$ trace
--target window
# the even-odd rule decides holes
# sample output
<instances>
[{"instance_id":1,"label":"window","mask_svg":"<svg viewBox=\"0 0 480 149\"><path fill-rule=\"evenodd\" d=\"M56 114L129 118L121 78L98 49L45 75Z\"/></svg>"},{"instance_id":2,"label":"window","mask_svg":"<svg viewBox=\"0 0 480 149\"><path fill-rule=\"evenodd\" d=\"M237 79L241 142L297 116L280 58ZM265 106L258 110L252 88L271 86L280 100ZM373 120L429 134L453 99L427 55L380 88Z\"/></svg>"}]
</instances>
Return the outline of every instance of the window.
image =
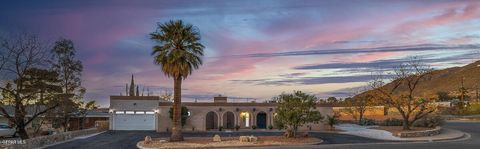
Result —
<instances>
[{"instance_id":1,"label":"window","mask_svg":"<svg viewBox=\"0 0 480 149\"><path fill-rule=\"evenodd\" d=\"M155 112L151 111L146 111L145 114L155 114Z\"/></svg>"},{"instance_id":2,"label":"window","mask_svg":"<svg viewBox=\"0 0 480 149\"><path fill-rule=\"evenodd\" d=\"M115 111L115 114L124 114L124 111Z\"/></svg>"},{"instance_id":3,"label":"window","mask_svg":"<svg viewBox=\"0 0 480 149\"><path fill-rule=\"evenodd\" d=\"M126 111L125 114L134 114L134 111Z\"/></svg>"},{"instance_id":4,"label":"window","mask_svg":"<svg viewBox=\"0 0 480 149\"><path fill-rule=\"evenodd\" d=\"M145 114L145 112L143 111L135 111L135 114Z\"/></svg>"}]
</instances>

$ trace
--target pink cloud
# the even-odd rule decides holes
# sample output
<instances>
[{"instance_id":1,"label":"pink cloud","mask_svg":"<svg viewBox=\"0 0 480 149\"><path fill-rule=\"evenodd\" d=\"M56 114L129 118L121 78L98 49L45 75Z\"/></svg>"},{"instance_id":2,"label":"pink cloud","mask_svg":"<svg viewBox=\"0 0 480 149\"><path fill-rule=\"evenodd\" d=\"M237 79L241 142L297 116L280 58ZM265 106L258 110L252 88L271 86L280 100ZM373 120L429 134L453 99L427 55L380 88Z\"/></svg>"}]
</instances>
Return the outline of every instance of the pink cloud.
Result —
<instances>
[{"instance_id":1,"label":"pink cloud","mask_svg":"<svg viewBox=\"0 0 480 149\"><path fill-rule=\"evenodd\" d=\"M407 34L411 32L411 31L428 29L433 27L450 24L462 22L474 19L480 17L480 13L478 3L470 3L466 5L468 6L461 5L457 5L449 6L450 8L445 10L444 12L438 15L429 18L418 20L410 21L403 24L401 24L392 30L396 33L403 33L403 34L407 33Z\"/></svg>"}]
</instances>

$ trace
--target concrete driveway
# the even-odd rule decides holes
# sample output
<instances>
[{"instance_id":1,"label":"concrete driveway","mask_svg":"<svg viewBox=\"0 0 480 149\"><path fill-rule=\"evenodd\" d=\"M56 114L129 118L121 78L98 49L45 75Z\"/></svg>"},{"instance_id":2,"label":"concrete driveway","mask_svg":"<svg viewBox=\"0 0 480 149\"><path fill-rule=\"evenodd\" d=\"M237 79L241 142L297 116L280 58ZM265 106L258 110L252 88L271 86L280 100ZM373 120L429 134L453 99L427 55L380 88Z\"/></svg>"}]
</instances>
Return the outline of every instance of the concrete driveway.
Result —
<instances>
[{"instance_id":1,"label":"concrete driveway","mask_svg":"<svg viewBox=\"0 0 480 149\"><path fill-rule=\"evenodd\" d=\"M157 133L153 131L110 131L91 137L83 139L78 139L68 142L48 147L48 149L66 149L64 148L73 149L93 148L106 149L130 149L137 148L136 145L137 142L143 140L145 136L149 135L153 138L162 137L167 137L171 134L167 133ZM325 144L333 144L356 143L378 142L382 142L384 141L370 139L354 136L340 134L324 133L310 133L311 136L317 137L323 139ZM211 137L215 134L219 134L226 137L231 136L249 135L262 136L282 135L282 132L220 132L201 132L189 133L188 132L184 133L184 137Z\"/></svg>"}]
</instances>

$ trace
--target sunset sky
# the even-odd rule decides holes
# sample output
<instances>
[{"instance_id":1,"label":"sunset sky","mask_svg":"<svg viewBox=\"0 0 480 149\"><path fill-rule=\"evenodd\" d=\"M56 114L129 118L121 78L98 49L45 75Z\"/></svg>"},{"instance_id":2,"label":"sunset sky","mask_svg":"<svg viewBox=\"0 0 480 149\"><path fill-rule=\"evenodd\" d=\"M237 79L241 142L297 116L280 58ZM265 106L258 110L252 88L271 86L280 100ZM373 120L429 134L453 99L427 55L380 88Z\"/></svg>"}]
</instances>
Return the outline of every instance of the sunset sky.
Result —
<instances>
[{"instance_id":1,"label":"sunset sky","mask_svg":"<svg viewBox=\"0 0 480 149\"><path fill-rule=\"evenodd\" d=\"M183 100L211 100L213 96L220 94L228 96L235 100L256 99L260 101L271 98L283 92L300 90L323 97L333 96L342 97L349 95L352 89L366 84L371 78L371 73L394 67L412 56L418 56L425 62L437 69L464 65L480 58L480 7L480 1L362 1L358 0L338 1L258 0L220 1L162 1L90 0L68 1L63 0L39 1L4 1L0 3L0 34L7 34L21 32L35 33L43 39L53 42L61 37L73 40L78 53L78 58L83 61L84 68L82 85L87 89L86 99L96 100L103 106L108 106L109 96L123 94L131 75L135 75L137 83L158 95L165 90L170 90L174 82L163 75L159 66L154 65L150 50L154 44L147 35L155 30L157 22L180 19L195 26L200 30L202 42L205 46L204 64L183 83Z\"/></svg>"}]
</instances>

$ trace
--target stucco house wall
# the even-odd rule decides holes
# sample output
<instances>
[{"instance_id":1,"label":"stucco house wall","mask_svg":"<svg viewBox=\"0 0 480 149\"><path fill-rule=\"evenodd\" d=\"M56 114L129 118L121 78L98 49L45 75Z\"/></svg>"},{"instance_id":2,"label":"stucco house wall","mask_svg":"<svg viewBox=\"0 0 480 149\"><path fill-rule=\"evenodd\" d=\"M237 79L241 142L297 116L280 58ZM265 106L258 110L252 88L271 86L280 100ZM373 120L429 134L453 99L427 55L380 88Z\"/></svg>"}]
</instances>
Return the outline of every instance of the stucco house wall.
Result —
<instances>
[{"instance_id":1,"label":"stucco house wall","mask_svg":"<svg viewBox=\"0 0 480 149\"><path fill-rule=\"evenodd\" d=\"M110 96L110 108L109 106L110 112L109 110L110 115L109 124L110 129L113 129L114 122L114 118L113 117L116 111L154 111L156 119L158 119L158 108L159 102L165 102L162 100L157 96ZM158 123L154 125L156 126L156 130L158 130ZM155 121L158 122L158 120Z\"/></svg>"},{"instance_id":2,"label":"stucco house wall","mask_svg":"<svg viewBox=\"0 0 480 149\"><path fill-rule=\"evenodd\" d=\"M274 126L273 121L273 116L275 112L276 104L274 103L206 103L201 103L187 102L182 105L187 107L190 111L190 115L184 127L183 126L183 131L206 131L206 116L208 112L214 112L217 116L217 126L223 126L224 120L224 114L231 111L234 115L234 126L238 125L242 128L239 129L252 129L251 126L256 125L257 115L262 112L267 113L266 122L267 130L270 125ZM171 131L171 120L169 116L169 110L171 106L171 103L159 103L158 123L158 127L157 131L160 132ZM300 128L301 131L305 130L309 130L316 131L325 129L325 125L321 122L317 124L308 124ZM322 115L333 115L333 111L331 106L323 105L317 105L316 109L320 111ZM250 127L246 127L243 120L240 115L245 112L250 113L249 125Z\"/></svg>"}]
</instances>

